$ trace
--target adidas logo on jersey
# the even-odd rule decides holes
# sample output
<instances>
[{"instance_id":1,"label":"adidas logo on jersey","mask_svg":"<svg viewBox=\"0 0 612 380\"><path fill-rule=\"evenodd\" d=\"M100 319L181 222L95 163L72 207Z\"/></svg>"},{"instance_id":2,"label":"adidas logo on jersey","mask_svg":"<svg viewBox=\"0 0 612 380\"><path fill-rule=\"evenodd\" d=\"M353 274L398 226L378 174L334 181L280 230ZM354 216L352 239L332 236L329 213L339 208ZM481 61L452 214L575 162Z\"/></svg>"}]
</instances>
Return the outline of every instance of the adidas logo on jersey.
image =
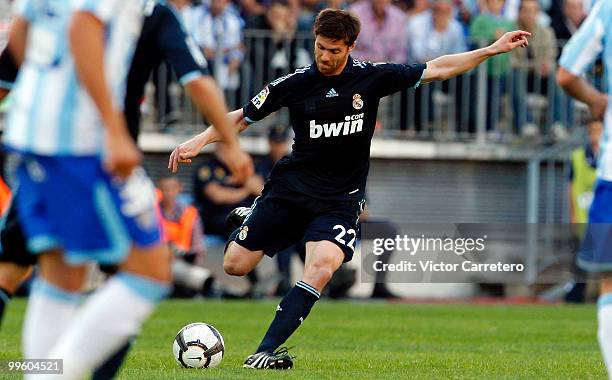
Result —
<instances>
[{"instance_id":1,"label":"adidas logo on jersey","mask_svg":"<svg viewBox=\"0 0 612 380\"><path fill-rule=\"evenodd\" d=\"M316 120L311 120L309 124L310 126L310 138L316 139L322 137L328 137L352 134L363 131L363 121L364 115L362 112L361 114L345 116L344 121L332 123L317 124Z\"/></svg>"},{"instance_id":2,"label":"adidas logo on jersey","mask_svg":"<svg viewBox=\"0 0 612 380\"><path fill-rule=\"evenodd\" d=\"M339 95L333 87L332 89L330 89L326 95L326 98L336 97L340 96Z\"/></svg>"}]
</instances>

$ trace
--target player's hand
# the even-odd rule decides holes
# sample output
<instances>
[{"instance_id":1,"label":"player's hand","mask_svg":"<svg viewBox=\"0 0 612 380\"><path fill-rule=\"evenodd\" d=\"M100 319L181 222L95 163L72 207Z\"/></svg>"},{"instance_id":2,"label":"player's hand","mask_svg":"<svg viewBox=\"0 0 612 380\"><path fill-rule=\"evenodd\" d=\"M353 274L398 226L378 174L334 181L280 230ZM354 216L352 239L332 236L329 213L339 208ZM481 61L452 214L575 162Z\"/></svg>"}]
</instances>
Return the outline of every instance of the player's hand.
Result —
<instances>
[{"instance_id":1,"label":"player's hand","mask_svg":"<svg viewBox=\"0 0 612 380\"><path fill-rule=\"evenodd\" d=\"M527 47L529 43L527 38L531 36L531 33L520 30L509 32L504 34L494 43L490 47L493 54L499 54L508 52L516 48L521 47Z\"/></svg>"},{"instance_id":2,"label":"player's hand","mask_svg":"<svg viewBox=\"0 0 612 380\"><path fill-rule=\"evenodd\" d=\"M201 135L198 135L178 145L172 152L169 159L168 165L168 169L175 173L178 171L179 165L181 163L190 163L192 162L191 158L197 156L206 144Z\"/></svg>"},{"instance_id":3,"label":"player's hand","mask_svg":"<svg viewBox=\"0 0 612 380\"><path fill-rule=\"evenodd\" d=\"M253 162L250 156L242 150L237 142L233 144L228 144L220 141L217 145L217 152L218 156L223 163L225 163L232 173L232 175L229 180L231 184L243 184L254 172Z\"/></svg>"},{"instance_id":4,"label":"player's hand","mask_svg":"<svg viewBox=\"0 0 612 380\"><path fill-rule=\"evenodd\" d=\"M142 156L132 138L128 135L124 117L121 113L115 113L110 119L106 120L107 153L104 159L103 163L105 170L121 178L126 178L132 173L133 169L140 165L142 160Z\"/></svg>"},{"instance_id":5,"label":"player's hand","mask_svg":"<svg viewBox=\"0 0 612 380\"><path fill-rule=\"evenodd\" d=\"M593 117L598 120L603 121L604 115L606 111L608 104L608 95L604 93L599 93L595 100L592 104L589 104L589 109Z\"/></svg>"}]
</instances>

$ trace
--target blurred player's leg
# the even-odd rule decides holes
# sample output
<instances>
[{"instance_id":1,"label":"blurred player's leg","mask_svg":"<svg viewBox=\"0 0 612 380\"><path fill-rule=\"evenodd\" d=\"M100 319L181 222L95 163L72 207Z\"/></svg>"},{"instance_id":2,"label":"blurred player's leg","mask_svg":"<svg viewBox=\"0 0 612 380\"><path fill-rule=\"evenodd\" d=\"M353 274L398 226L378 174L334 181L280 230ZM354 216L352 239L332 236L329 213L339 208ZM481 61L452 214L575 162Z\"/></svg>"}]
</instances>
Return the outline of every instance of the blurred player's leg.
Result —
<instances>
[{"instance_id":1,"label":"blurred player's leg","mask_svg":"<svg viewBox=\"0 0 612 380\"><path fill-rule=\"evenodd\" d=\"M601 287L601 294L598 303L598 337L604 360L609 374L612 373L612 277L608 277L602 280Z\"/></svg>"},{"instance_id":2,"label":"blurred player's leg","mask_svg":"<svg viewBox=\"0 0 612 380\"><path fill-rule=\"evenodd\" d=\"M88 300L83 309L75 319L70 330L54 348L49 357L57 357L64 358L64 374L58 378L67 379L80 379L126 343L130 337L137 335L141 325L152 312L156 304L169 293L170 273L169 267L170 255L165 243L145 250L134 248L126 262L122 266L120 272L112 278ZM95 340L95 345L90 344Z\"/></svg>"},{"instance_id":3,"label":"blurred player's leg","mask_svg":"<svg viewBox=\"0 0 612 380\"><path fill-rule=\"evenodd\" d=\"M283 344L307 317L315 303L319 298L322 290L342 263L344 258L344 253L337 245L328 241L308 242L306 246L306 260L302 280L297 283L282 300L277 309L276 315L256 352L271 352Z\"/></svg>"},{"instance_id":4,"label":"blurred player's leg","mask_svg":"<svg viewBox=\"0 0 612 380\"><path fill-rule=\"evenodd\" d=\"M23 280L29 276L31 272L31 267L27 266L22 266L17 264L6 262L0 262L0 327L8 303L19 287Z\"/></svg>"},{"instance_id":5,"label":"blurred player's leg","mask_svg":"<svg viewBox=\"0 0 612 380\"><path fill-rule=\"evenodd\" d=\"M24 324L22 337L24 354L25 358L43 358L48 357L50 351L53 346L70 325L77 312L81 298L80 290L85 276L85 268L81 266L74 267L67 265L59 251L52 251L41 255L39 261L40 274L33 286L28 303Z\"/></svg>"},{"instance_id":6,"label":"blurred player's leg","mask_svg":"<svg viewBox=\"0 0 612 380\"><path fill-rule=\"evenodd\" d=\"M104 380L113 379L122 365L124 360L128 353L132 345L133 341L130 339L127 343L118 350L110 357L94 372L92 376L92 380Z\"/></svg>"}]
</instances>

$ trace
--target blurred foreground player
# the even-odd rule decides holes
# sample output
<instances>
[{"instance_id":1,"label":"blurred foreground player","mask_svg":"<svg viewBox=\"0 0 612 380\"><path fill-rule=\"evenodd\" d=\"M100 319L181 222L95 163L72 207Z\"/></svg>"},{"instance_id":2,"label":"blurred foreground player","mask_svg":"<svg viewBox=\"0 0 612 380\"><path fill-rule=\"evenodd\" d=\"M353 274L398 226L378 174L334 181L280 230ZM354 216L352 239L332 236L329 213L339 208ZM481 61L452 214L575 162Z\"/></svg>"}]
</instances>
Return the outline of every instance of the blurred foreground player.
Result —
<instances>
[{"instance_id":1,"label":"blurred foreground player","mask_svg":"<svg viewBox=\"0 0 612 380\"><path fill-rule=\"evenodd\" d=\"M598 304L598 336L600 345L610 378L612 378L612 111L608 95L600 92L585 80L583 76L597 58L602 54L605 65L609 89L612 81L612 1L599 1L579 29L566 44L560 59L560 67L557 74L557 81L569 95L587 104L593 116L599 120L604 119L604 132L600 142L596 181L593 198L589 212L589 221L578 256L577 263L584 271L601 274L601 286Z\"/></svg>"},{"instance_id":2,"label":"blurred foreground player","mask_svg":"<svg viewBox=\"0 0 612 380\"><path fill-rule=\"evenodd\" d=\"M186 87L194 102L207 118L225 131L235 135L229 128L225 114L227 110L217 87L206 69L206 62L186 36L176 15L169 5L155 3L151 1L145 9L145 19L128 78L128 84L124 111L126 115L129 132L134 139L138 137L140 114L140 100L143 96L144 88L152 70L159 61L166 60L175 71L182 85ZM0 288L5 290L4 297L0 297L0 319L5 305L35 262L35 257L27 250L17 216L14 202L2 231L2 244L5 250L0 255ZM0 57L0 86L4 91L0 94L1 98L8 93L17 75L17 67L7 50ZM93 379L106 379L114 376L127 350L125 347L117 355L102 366L94 373ZM250 159L241 152L230 154L233 168L246 168L249 174ZM245 170L240 170L235 172L235 177L239 179ZM226 151L232 151L226 147Z\"/></svg>"},{"instance_id":3,"label":"blurred foreground player","mask_svg":"<svg viewBox=\"0 0 612 380\"><path fill-rule=\"evenodd\" d=\"M154 46L157 44L157 49L147 51L148 56L140 57L140 63L164 58L173 60L175 65L179 68L178 72L185 74L186 79L185 84L194 90L193 94L201 96L196 103L199 106L204 105L204 110L211 121L215 119L225 128L222 132L231 133L230 141L235 133L229 131L223 110L223 103L214 84L210 78L205 77L197 70L199 66L193 62L194 60L185 44L185 37L178 22L170 9L165 8L166 12L162 11L157 13L157 18L149 18L150 21L148 31L148 39L143 42L142 37L139 42L139 46L146 45L147 42ZM246 155L238 150L237 154L232 154L231 165L234 169L238 169L236 178L242 177L249 172L250 161ZM175 23L168 23L168 17L160 17L160 15L171 15ZM137 134L137 127L132 124L130 130L133 135ZM107 378L111 376L104 375L96 376L93 378ZM229 152L233 150L227 148L232 144L228 144L224 149ZM211 105L220 106L211 111L210 109ZM150 2L149 10L152 10L154 3ZM142 83L143 88L148 75L146 75ZM178 35L168 35L173 31L178 33ZM133 62L132 71L135 70L136 62ZM47 15L51 17L57 16L57 13ZM207 94L208 96L205 103L202 98L206 98ZM157 6L154 8L159 11L160 7ZM136 70L143 69L140 65ZM185 56L191 57L185 61ZM195 69L191 71L184 71L187 69ZM2 263L3 269L5 269L5 263ZM136 76L130 74L131 79ZM28 256L24 251L23 256ZM243 160L246 156L248 160ZM173 37L179 37L178 40Z\"/></svg>"},{"instance_id":4,"label":"blurred foreground player","mask_svg":"<svg viewBox=\"0 0 612 380\"><path fill-rule=\"evenodd\" d=\"M257 350L245 360L244 368L291 369L293 362L286 349L276 350L303 322L318 299L322 290L340 265L352 258L358 227L357 222L364 195L369 165L369 153L380 99L395 92L427 82L447 79L470 70L488 58L527 44L527 32L519 31L507 33L491 46L470 52L437 58L425 64L410 65L364 62L349 57L361 28L358 18L347 11L326 9L319 14L314 25L315 45L315 62L269 84L243 108L232 112L230 116L240 130L283 107L288 107L295 136L292 154L280 160L274 168L260 197L254 203L242 226L234 232L227 246L224 261L224 270L230 275L244 275L253 269L265 254L271 256L302 239L306 240L306 257L302 278L281 301L271 325ZM174 149L168 165L175 172L179 164L198 154L202 146L220 140L214 129L209 129Z\"/></svg>"},{"instance_id":5,"label":"blurred foreground player","mask_svg":"<svg viewBox=\"0 0 612 380\"><path fill-rule=\"evenodd\" d=\"M124 94L129 60L141 26L142 12L137 1L78 4L73 11L68 3L24 1L16 3L17 14L12 27L8 46L21 70L15 84L4 143L16 155L19 192L14 199L29 250L38 255L39 275L32 288L25 317L22 339L24 358L59 358L63 360L63 379L80 379L100 364L135 334L159 301L167 294L170 280L168 251L161 241L152 185L139 165L141 156L128 133L118 106ZM121 264L120 272L80 305L82 286L89 260L107 264Z\"/></svg>"}]
</instances>

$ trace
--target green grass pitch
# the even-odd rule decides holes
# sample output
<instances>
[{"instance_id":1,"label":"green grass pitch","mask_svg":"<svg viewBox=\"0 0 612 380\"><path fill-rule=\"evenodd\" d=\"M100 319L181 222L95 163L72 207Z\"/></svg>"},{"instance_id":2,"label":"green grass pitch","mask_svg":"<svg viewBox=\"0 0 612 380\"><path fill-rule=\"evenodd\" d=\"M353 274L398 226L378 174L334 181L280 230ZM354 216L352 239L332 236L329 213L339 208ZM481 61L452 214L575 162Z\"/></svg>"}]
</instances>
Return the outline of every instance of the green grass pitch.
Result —
<instances>
[{"instance_id":1,"label":"green grass pitch","mask_svg":"<svg viewBox=\"0 0 612 380\"><path fill-rule=\"evenodd\" d=\"M430 379L450 378L566 379L605 378L606 374L599 351L596 336L596 308L592 305L581 306L433 305L421 305L363 302L323 302L318 303L306 322L288 342L296 356L294 369L282 372L245 370L241 368L243 360L256 347L273 315L276 301L172 301L164 302L145 326L120 373L120 379L251 379L255 378L336 379ZM171 345L176 332L185 324L200 321L210 323L219 329L226 342L226 355L220 369L192 370L180 368L173 359ZM0 333L0 359L19 358L20 330L26 301L17 300L10 305Z\"/></svg>"}]
</instances>

